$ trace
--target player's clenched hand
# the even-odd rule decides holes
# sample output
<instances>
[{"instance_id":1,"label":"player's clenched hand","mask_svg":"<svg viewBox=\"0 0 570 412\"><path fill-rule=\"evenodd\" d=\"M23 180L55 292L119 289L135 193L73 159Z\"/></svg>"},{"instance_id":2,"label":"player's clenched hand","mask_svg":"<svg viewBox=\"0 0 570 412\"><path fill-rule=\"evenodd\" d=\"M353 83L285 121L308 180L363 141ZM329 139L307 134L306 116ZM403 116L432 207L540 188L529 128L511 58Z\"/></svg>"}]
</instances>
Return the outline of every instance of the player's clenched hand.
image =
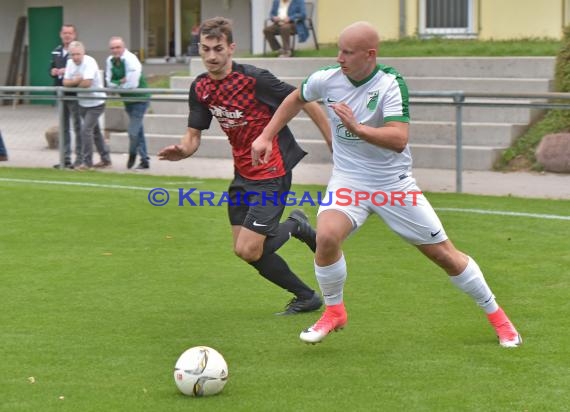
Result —
<instances>
[{"instance_id":1,"label":"player's clenched hand","mask_svg":"<svg viewBox=\"0 0 570 412\"><path fill-rule=\"evenodd\" d=\"M158 154L159 161L160 160L178 161L189 157L184 151L182 145L173 145L163 148Z\"/></svg>"},{"instance_id":2,"label":"player's clenched hand","mask_svg":"<svg viewBox=\"0 0 570 412\"><path fill-rule=\"evenodd\" d=\"M267 140L260 136L252 144L251 150L252 164L254 166L258 166L258 165L267 163L269 161L272 151L272 140L267 141Z\"/></svg>"}]
</instances>

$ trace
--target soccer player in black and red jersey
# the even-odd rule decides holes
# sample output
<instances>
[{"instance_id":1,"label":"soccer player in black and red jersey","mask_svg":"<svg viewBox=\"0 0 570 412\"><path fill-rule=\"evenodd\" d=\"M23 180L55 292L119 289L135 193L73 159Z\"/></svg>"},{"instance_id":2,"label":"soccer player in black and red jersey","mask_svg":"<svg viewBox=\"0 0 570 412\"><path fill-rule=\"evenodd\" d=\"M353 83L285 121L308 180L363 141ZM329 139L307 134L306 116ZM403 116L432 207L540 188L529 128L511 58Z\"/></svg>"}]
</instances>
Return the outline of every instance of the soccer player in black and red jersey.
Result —
<instances>
[{"instance_id":1,"label":"soccer player in black and red jersey","mask_svg":"<svg viewBox=\"0 0 570 412\"><path fill-rule=\"evenodd\" d=\"M298 145L288 127L284 127L273 139L272 158L266 163L254 166L251 154L251 144L263 130L280 104L296 88L281 81L268 71L250 65L233 62L232 57L236 47L233 38L231 21L221 16L204 21L201 25L199 51L207 71L196 78L190 87L188 128L180 144L166 147L158 153L159 159L176 161L190 157L198 150L201 139L201 131L209 128L213 117L217 118L232 147L235 170L235 176L229 187L228 213L233 235L234 253L251 265L266 279L295 295L280 314L293 314L318 310L322 304L320 296L293 273L285 261L275 252L292 236L307 244L314 253L316 246L316 235L305 213L295 209L284 222L280 223L285 205L280 201L273 202L274 194L281 200L281 194L290 190L293 168L306 154ZM318 127L330 148L331 142L330 128L324 111L315 103L309 103L304 109ZM254 192L247 199L242 198L246 192Z\"/></svg>"}]
</instances>

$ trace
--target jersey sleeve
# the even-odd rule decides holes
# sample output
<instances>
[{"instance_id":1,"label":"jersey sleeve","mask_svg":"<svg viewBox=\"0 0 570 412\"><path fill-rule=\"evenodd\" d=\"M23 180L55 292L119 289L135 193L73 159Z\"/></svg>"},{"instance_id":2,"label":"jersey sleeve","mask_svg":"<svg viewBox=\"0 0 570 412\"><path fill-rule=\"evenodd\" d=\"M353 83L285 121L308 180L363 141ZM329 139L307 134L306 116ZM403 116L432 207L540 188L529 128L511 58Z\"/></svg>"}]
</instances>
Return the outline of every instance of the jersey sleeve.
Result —
<instances>
[{"instance_id":1,"label":"jersey sleeve","mask_svg":"<svg viewBox=\"0 0 570 412\"><path fill-rule=\"evenodd\" d=\"M407 86L405 82L401 76L395 77L383 98L383 108L384 122L396 121L400 122L409 123L410 119L409 114L409 98Z\"/></svg>"},{"instance_id":2,"label":"jersey sleeve","mask_svg":"<svg viewBox=\"0 0 570 412\"><path fill-rule=\"evenodd\" d=\"M188 122L187 126L195 129L202 130L209 129L213 116L208 107L199 101L198 95L196 91L196 86L199 79L195 79L191 85L189 92L189 111Z\"/></svg>"},{"instance_id":3,"label":"jersey sleeve","mask_svg":"<svg viewBox=\"0 0 570 412\"><path fill-rule=\"evenodd\" d=\"M300 90L300 94L302 99L307 102L313 101L322 98L324 95L321 84L324 84L323 79L322 72L318 71L312 74L304 80L301 86Z\"/></svg>"}]
</instances>

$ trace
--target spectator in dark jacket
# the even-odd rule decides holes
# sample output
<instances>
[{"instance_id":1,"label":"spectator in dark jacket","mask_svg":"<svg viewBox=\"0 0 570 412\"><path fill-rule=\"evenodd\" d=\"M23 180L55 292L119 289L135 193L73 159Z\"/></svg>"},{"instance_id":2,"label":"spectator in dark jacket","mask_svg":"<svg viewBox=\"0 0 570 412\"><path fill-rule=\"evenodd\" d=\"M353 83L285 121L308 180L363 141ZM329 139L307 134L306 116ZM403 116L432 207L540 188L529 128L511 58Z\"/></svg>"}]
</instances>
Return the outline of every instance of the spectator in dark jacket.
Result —
<instances>
[{"instance_id":1,"label":"spectator in dark jacket","mask_svg":"<svg viewBox=\"0 0 570 412\"><path fill-rule=\"evenodd\" d=\"M82 156L81 127L81 119L77 100L66 100L63 105L64 115L64 130L60 132L60 140L63 134L64 153L64 162L63 167L71 169L80 164ZM63 86L63 80L65 72L66 63L69 58L68 47L70 43L76 39L76 29L74 25L70 24L64 24L60 31L60 36L62 43L55 48L52 52L50 75L54 78L54 86ZM71 160L71 120L73 123L73 128L75 136L75 149L76 159L74 164ZM61 168L60 164L55 164L54 168ZM66 93L66 95L75 95L75 93Z\"/></svg>"}]
</instances>

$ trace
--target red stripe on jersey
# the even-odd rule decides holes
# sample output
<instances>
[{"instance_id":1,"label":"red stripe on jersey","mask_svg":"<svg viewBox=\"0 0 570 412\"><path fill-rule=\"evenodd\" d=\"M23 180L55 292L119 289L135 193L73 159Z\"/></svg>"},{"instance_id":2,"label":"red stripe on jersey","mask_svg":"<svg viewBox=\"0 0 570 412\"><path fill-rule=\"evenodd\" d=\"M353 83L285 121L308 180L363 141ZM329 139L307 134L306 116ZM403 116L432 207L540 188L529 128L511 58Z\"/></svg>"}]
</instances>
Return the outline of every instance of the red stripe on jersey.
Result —
<instances>
[{"instance_id":1,"label":"red stripe on jersey","mask_svg":"<svg viewBox=\"0 0 570 412\"><path fill-rule=\"evenodd\" d=\"M283 158L276 135L273 140L273 150L269 162L259 166L252 166L251 147L252 143L261 133L273 116L269 106L256 98L256 78L237 71L232 71L228 76L221 80L215 80L207 76L202 77L196 84L195 90L198 100L208 107L213 116L216 117L222 129L227 136L232 149L235 167L240 175L251 180L260 180L282 176L286 174Z\"/></svg>"}]
</instances>

